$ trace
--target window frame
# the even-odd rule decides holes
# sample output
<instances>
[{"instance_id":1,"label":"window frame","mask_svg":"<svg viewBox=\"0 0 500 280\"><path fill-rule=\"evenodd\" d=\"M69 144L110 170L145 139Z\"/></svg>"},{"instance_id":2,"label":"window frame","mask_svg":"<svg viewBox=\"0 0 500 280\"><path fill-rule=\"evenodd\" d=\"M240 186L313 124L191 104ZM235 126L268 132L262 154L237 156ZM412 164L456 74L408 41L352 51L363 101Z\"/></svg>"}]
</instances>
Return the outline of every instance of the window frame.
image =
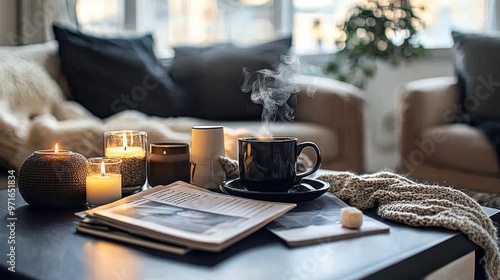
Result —
<instances>
[{"instance_id":1,"label":"window frame","mask_svg":"<svg viewBox=\"0 0 500 280\"><path fill-rule=\"evenodd\" d=\"M124 5L124 28L126 31L143 33L153 29L154 23L154 17L151 17L151 12L155 10L156 2L148 0L122 0ZM273 16L272 20L279 36L289 35L293 33L294 19L294 15L293 0L274 0L273 11ZM485 33L492 33L500 30L500 0L487 0L486 6ZM450 52L445 50L451 50L451 47L439 47L437 48L427 48L427 50L435 55L442 56ZM333 54L335 52L323 52L325 53L299 54L300 56L312 58L314 60L318 57L325 57ZM165 55L160 55L161 58L169 58L172 54L170 53Z\"/></svg>"}]
</instances>

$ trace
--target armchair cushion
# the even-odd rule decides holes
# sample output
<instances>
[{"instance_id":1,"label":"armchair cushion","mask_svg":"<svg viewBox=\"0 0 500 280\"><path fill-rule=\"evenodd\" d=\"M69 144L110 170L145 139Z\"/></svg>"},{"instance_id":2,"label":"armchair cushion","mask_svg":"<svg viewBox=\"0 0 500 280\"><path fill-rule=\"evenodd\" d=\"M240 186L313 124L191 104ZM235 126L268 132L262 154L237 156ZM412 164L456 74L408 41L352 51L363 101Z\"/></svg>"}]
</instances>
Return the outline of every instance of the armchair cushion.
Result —
<instances>
[{"instance_id":1,"label":"armchair cushion","mask_svg":"<svg viewBox=\"0 0 500 280\"><path fill-rule=\"evenodd\" d=\"M470 172L474 172L486 174L496 173L499 169L499 164L496 159L493 147L488 143L488 139L478 130L470 126L463 124L447 124L426 128L422 133L421 141L419 143L423 152L427 152L427 160L436 165Z\"/></svg>"},{"instance_id":2,"label":"armchair cushion","mask_svg":"<svg viewBox=\"0 0 500 280\"><path fill-rule=\"evenodd\" d=\"M404 87L398 107L399 118L398 129L400 154L399 161L399 171L416 179L468 189L499 193L500 180L499 165L495 157L494 148L482 132L476 128L467 124L454 122L458 105L458 86L455 78L447 77L441 77L411 82Z\"/></svg>"}]
</instances>

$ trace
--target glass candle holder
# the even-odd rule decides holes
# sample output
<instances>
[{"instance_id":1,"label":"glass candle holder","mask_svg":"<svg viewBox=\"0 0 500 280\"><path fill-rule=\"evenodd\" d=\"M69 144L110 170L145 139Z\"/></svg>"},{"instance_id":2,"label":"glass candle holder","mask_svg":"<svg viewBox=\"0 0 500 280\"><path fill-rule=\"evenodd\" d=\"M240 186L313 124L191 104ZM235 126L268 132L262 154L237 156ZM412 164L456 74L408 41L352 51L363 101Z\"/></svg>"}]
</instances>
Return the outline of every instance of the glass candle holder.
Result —
<instances>
[{"instance_id":1,"label":"glass candle holder","mask_svg":"<svg viewBox=\"0 0 500 280\"><path fill-rule=\"evenodd\" d=\"M122 192L128 194L138 191L143 187L146 181L146 157L147 133L143 131L135 131L125 130L123 131L109 131L104 133L104 153L105 157L116 158L120 158L122 161L121 169L122 179Z\"/></svg>"},{"instance_id":2,"label":"glass candle holder","mask_svg":"<svg viewBox=\"0 0 500 280\"><path fill-rule=\"evenodd\" d=\"M86 196L87 206L90 208L112 202L121 198L122 196L122 183L121 168L122 160L118 158L111 158L98 157L94 158L90 158L86 160L87 171L86 184Z\"/></svg>"},{"instance_id":3,"label":"glass candle holder","mask_svg":"<svg viewBox=\"0 0 500 280\"><path fill-rule=\"evenodd\" d=\"M153 143L149 145L148 164L148 184L153 187L159 185L166 185L174 182L180 180L187 182L190 180L190 166L189 143Z\"/></svg>"}]
</instances>

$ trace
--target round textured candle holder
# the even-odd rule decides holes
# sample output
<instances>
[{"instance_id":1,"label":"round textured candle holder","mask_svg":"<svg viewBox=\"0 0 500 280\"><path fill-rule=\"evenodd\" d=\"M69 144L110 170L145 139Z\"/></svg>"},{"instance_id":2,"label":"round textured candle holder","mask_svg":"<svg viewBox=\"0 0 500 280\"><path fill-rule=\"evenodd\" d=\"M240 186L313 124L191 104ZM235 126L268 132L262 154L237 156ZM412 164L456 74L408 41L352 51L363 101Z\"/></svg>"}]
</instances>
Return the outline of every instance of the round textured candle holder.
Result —
<instances>
[{"instance_id":1,"label":"round textured candle holder","mask_svg":"<svg viewBox=\"0 0 500 280\"><path fill-rule=\"evenodd\" d=\"M87 172L86 163L86 158L80 154L65 150L62 150L56 153L52 150L40 150L35 152L24 161L19 171L18 184L19 191L24 200L30 205L39 207L52 208L67 208L80 207L85 205L86 197L86 176Z\"/></svg>"}]
</instances>

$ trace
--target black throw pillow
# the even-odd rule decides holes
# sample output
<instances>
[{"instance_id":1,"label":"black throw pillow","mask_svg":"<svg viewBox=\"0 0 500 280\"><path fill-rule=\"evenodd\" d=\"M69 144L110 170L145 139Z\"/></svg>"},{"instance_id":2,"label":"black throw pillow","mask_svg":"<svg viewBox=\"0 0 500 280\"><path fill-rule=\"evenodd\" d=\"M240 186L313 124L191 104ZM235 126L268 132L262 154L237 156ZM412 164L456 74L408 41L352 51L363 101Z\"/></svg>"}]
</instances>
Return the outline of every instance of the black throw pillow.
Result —
<instances>
[{"instance_id":1,"label":"black throw pillow","mask_svg":"<svg viewBox=\"0 0 500 280\"><path fill-rule=\"evenodd\" d=\"M241 88L244 80L243 68L253 71L263 69L275 69L282 55L286 55L291 45L291 38L287 38L247 48L243 48L228 44L220 44L207 47L176 47L174 60L169 73L176 83L186 90L191 110L190 115L194 117L216 120L257 120L261 118L262 106L253 103L250 99L250 93L243 92Z\"/></svg>"},{"instance_id":2,"label":"black throw pillow","mask_svg":"<svg viewBox=\"0 0 500 280\"><path fill-rule=\"evenodd\" d=\"M486 136L495 149L497 158L500 162L500 59L500 37L492 37L483 35L452 32L452 36L454 41L454 56L458 83L459 97L461 104L461 110L458 122L462 122L477 128Z\"/></svg>"},{"instance_id":3,"label":"black throw pillow","mask_svg":"<svg viewBox=\"0 0 500 280\"><path fill-rule=\"evenodd\" d=\"M181 89L177 87L170 77L161 67L158 63L153 49L154 41L152 35L130 38L100 38L88 35L57 25L53 25L54 35L59 44L59 53L61 69L67 80L72 94L77 101L95 115L101 118L106 118L118 112L131 109L139 111L148 115L164 117L173 117L181 115L185 102L185 95Z\"/></svg>"},{"instance_id":4,"label":"black throw pillow","mask_svg":"<svg viewBox=\"0 0 500 280\"><path fill-rule=\"evenodd\" d=\"M476 122L491 121L500 122L500 37L494 37L476 34L462 33L454 31L452 35L454 42L454 59L458 82L460 98L462 109L462 117Z\"/></svg>"}]
</instances>

